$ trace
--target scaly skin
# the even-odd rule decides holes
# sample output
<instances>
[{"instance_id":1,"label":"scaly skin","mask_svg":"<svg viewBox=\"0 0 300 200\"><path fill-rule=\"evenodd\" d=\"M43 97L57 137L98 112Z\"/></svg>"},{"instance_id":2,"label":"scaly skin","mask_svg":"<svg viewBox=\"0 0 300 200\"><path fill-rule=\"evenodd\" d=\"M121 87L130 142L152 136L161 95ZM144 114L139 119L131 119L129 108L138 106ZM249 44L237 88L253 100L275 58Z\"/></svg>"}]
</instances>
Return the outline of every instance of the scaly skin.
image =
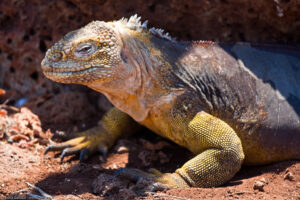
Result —
<instances>
[{"instance_id":1,"label":"scaly skin","mask_svg":"<svg viewBox=\"0 0 300 200\"><path fill-rule=\"evenodd\" d=\"M116 107L107 113L98 127L79 133L78 138L55 145L50 145L47 150L64 150L62 156L87 149L91 151L100 150L104 155L117 138L135 132L140 124L188 149L196 155L173 173L161 173L155 170L148 173L133 169L122 169L118 174L130 177L144 177L169 187L213 187L223 184L235 175L243 164L265 164L286 159L300 159L300 124L299 120L300 92L299 52L271 52L265 47L252 47L248 44L223 46L212 42L177 42L159 29L148 30L145 23L141 24L136 15L128 20L124 19L107 23L96 21L66 35L48 51L42 63L42 69L47 77L57 82L82 84L104 94ZM282 71L279 78L273 77Z\"/></svg>"}]
</instances>

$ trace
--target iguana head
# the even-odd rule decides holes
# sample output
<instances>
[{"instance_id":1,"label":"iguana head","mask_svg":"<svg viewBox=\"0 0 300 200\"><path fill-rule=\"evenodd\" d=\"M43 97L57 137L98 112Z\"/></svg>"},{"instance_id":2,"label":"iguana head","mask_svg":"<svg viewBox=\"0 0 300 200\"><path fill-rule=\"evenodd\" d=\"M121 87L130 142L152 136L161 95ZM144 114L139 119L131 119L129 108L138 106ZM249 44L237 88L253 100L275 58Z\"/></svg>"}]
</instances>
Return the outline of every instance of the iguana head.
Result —
<instances>
[{"instance_id":1,"label":"iguana head","mask_svg":"<svg viewBox=\"0 0 300 200\"><path fill-rule=\"evenodd\" d=\"M153 29L147 30L147 21L142 24L136 14L128 20L124 18L120 20L106 23L102 21L94 21L82 28L71 32L66 35L58 42L47 51L46 55L41 64L45 76L55 81L63 83L77 83L86 85L90 85L96 82L108 82L117 79L121 77L126 79L126 73L134 73L132 67L132 63L128 63L127 57L138 56L140 55L131 55L138 52L138 48L132 46L134 42L133 38L139 35L156 34L163 37L170 38L167 33L164 36L162 29ZM126 39L131 40L131 42L127 42ZM127 49L127 56L126 54L125 49Z\"/></svg>"},{"instance_id":2,"label":"iguana head","mask_svg":"<svg viewBox=\"0 0 300 200\"><path fill-rule=\"evenodd\" d=\"M110 78L114 70L114 67L118 66L122 61L120 53L121 46L120 41L111 26L104 22L94 21L82 28L71 32L66 35L58 42L47 51L46 55L41 64L45 76L55 81L65 83L79 83L83 84L97 80L104 80Z\"/></svg>"}]
</instances>

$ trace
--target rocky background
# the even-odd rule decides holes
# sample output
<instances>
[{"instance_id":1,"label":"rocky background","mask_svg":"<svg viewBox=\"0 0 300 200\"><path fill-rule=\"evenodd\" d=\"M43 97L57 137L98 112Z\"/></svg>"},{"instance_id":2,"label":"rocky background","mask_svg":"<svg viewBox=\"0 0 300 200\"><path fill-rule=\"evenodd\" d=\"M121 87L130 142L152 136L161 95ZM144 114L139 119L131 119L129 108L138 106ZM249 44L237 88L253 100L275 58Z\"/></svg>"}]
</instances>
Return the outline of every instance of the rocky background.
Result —
<instances>
[{"instance_id":1,"label":"rocky background","mask_svg":"<svg viewBox=\"0 0 300 200\"><path fill-rule=\"evenodd\" d=\"M44 125L71 123L75 124L88 118L93 119L103 107L102 103L98 104L100 96L92 91L83 87L61 85L46 79L41 72L40 63L47 49L69 31L79 28L93 20L116 20L122 17L128 17L136 13L141 16L143 20L149 20L149 27L163 28L173 36L181 40L243 41L287 43L300 44L300 0L262 0L258 1L246 0L197 0L168 0L164 1L154 0L132 0L128 1L108 0L54 0L50 1L32 0L0 0L0 88L5 89L7 94L0 96L0 104L9 99L8 104L19 105L24 103L40 116ZM78 109L70 109L75 107Z\"/></svg>"}]
</instances>

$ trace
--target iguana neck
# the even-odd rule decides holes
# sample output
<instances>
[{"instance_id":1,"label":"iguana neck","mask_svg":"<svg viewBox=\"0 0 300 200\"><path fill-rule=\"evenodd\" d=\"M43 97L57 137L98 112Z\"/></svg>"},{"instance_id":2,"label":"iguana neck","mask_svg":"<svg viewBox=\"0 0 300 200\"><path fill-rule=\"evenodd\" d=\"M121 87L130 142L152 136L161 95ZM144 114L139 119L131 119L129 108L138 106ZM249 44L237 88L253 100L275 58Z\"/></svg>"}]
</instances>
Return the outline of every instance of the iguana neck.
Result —
<instances>
[{"instance_id":1,"label":"iguana neck","mask_svg":"<svg viewBox=\"0 0 300 200\"><path fill-rule=\"evenodd\" d=\"M159 82L157 73L154 68L161 65L161 61L155 57L148 47L150 46L146 36L129 30L125 31L122 28L122 31L116 31L122 42L122 58L125 64L123 70L122 77L117 77L114 81L105 83L95 82L88 85L91 88L102 93L110 100L113 105L122 111L129 114L134 119L139 122L145 120L153 104L155 104L161 96L168 95L168 92L163 88Z\"/></svg>"}]
</instances>

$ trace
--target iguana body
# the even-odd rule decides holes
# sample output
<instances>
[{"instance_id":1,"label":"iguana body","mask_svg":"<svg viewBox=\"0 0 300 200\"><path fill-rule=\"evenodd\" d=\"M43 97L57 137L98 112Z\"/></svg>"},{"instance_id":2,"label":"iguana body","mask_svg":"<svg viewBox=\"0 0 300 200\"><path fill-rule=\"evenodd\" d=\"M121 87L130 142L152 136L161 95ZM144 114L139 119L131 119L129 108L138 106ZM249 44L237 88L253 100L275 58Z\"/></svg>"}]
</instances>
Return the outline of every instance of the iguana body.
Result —
<instances>
[{"instance_id":1,"label":"iguana body","mask_svg":"<svg viewBox=\"0 0 300 200\"><path fill-rule=\"evenodd\" d=\"M116 139L132 132L138 127L137 122L157 133L192 151L196 156L175 172L163 174L156 172L146 173L136 170L123 170L124 174L142 176L172 187L208 187L220 185L231 179L243 164L264 164L287 159L300 159L300 49L288 50L281 50L255 46L249 44L221 45L210 42L177 42L161 31L156 29L147 30L146 25L139 22L139 18L133 16L128 20L124 19L108 23L95 21L82 28L67 35L50 49L42 63L45 76L57 82L82 84L104 94L116 106L107 113L98 127L79 134L79 137L61 144L49 146L47 150L65 149L62 156L85 149L98 150L105 154L107 148L111 147Z\"/></svg>"}]
</instances>

